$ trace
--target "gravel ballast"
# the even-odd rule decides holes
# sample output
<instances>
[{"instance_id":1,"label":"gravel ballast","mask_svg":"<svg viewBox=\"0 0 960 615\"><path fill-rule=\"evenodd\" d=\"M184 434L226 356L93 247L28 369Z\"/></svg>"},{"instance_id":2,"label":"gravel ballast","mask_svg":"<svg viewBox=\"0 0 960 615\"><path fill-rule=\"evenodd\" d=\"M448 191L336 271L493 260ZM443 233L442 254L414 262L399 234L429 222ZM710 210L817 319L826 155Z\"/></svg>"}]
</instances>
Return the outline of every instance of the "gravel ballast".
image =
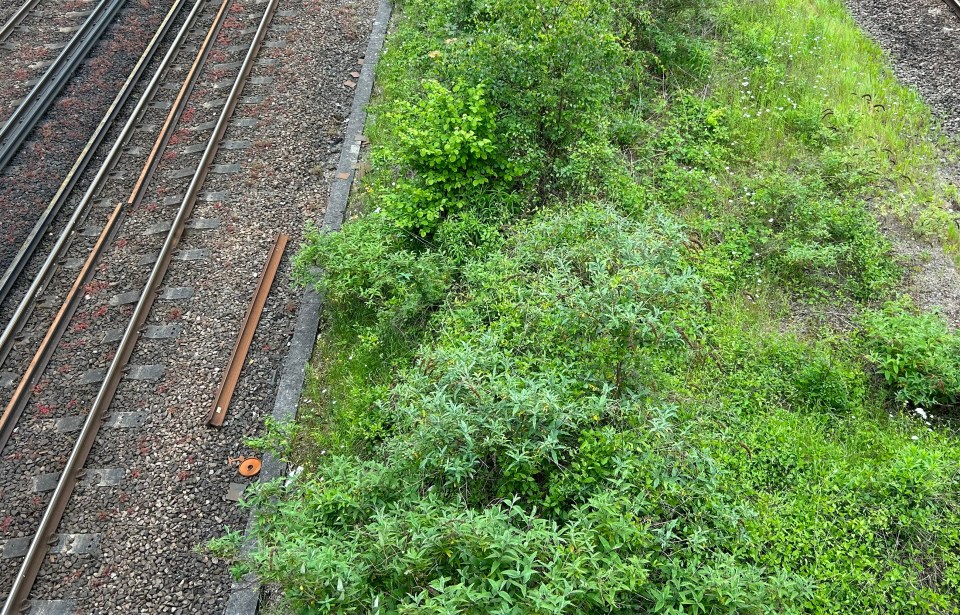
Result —
<instances>
[{"instance_id":1,"label":"gravel ballast","mask_svg":"<svg viewBox=\"0 0 960 615\"><path fill-rule=\"evenodd\" d=\"M147 325L178 327L175 337L140 340L130 365L162 367L163 375L157 380L125 378L107 419L121 426L104 428L87 464L88 473L98 469L113 479L80 481L59 531L97 537L88 553L49 556L31 598L73 600L78 613L221 613L232 585L227 565L194 549L209 539L245 526L248 512L226 498L231 483L248 484L237 472L236 458L254 453L243 445L243 438L258 434L276 395L277 376L296 317L301 291L289 286L290 259L297 249L305 219L321 220L354 91L346 82L359 70L375 8L373 1L319 3L299 1L282 2L233 120L217 159L192 215L195 224L180 243L181 254L205 254L200 260L175 259L161 288L191 290L183 299L157 300ZM188 179L176 177L193 159L187 150L198 141L184 132L161 169L142 208L131 213L101 266L60 350L4 455L28 443L29 452L5 468L3 507L13 520L1 538L25 535L49 493L33 491L33 479L61 468L73 434L57 431L55 421L80 414L97 384L80 384L86 371L108 363L112 347L103 341L104 331L125 321L129 308L110 304L110 298L125 289L144 255L146 233ZM205 426L205 418L264 261L278 231L293 237L262 319L224 427L216 431ZM234 57L218 57L196 88L190 126L208 121L220 110L210 103L226 94L220 83ZM111 189L117 195L125 177L129 188L131 168L118 166L120 178ZM263 5L247 1L242 8L254 14ZM13 561L3 561L5 584ZM245 22L234 28L239 35L253 25Z\"/></svg>"},{"instance_id":2,"label":"gravel ballast","mask_svg":"<svg viewBox=\"0 0 960 615\"><path fill-rule=\"evenodd\" d=\"M916 0L904 3L892 3L879 0L847 0L847 4L856 21L888 55L895 73L900 81L918 91L942 123L943 129L955 148L960 138L960 20L943 0ZM921 307L940 311L954 328L960 327L960 275L952 258L938 246L918 239L899 222L891 218L883 221L884 230L893 243L895 254L908 264L906 288ZM960 170L944 165L942 172L946 180L960 185Z\"/></svg>"}]
</instances>

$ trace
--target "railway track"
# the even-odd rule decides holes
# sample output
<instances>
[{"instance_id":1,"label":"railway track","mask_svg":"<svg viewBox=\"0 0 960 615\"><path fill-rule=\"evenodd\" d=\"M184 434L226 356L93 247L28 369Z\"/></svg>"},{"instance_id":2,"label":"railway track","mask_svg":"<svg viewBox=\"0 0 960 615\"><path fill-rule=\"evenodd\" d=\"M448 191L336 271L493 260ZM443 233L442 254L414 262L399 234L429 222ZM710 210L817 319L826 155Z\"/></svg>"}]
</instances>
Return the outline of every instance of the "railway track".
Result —
<instances>
[{"instance_id":1,"label":"railway track","mask_svg":"<svg viewBox=\"0 0 960 615\"><path fill-rule=\"evenodd\" d=\"M108 175L120 159L123 149L157 91L163 74L171 67L181 46L203 3L197 1L130 115L92 181L75 207L72 216L0 335L0 367L4 363L12 348L17 336L27 324L40 293L50 280L71 244L79 225L87 216ZM87 261L68 292L61 307L51 321L47 332L0 418L0 452L5 445L30 397L29 388L42 373L75 310L92 270L121 219L124 210L118 208L106 222L98 239L88 254ZM173 6L126 84L131 86L146 68L146 64L184 3L180 1ZM47 210L59 209L79 174L76 170L82 159L88 160L102 136L98 129ZM156 167L159 158L155 150L147 161L137 186L131 194L126 207L138 204L141 200L144 175ZM161 145L168 140L171 130L182 111L182 105L168 115L165 127L157 141ZM196 63L184 87L193 88L197 74ZM102 123L101 127L119 110L116 104ZM11 286L17 279L10 277L3 279ZM26 253L19 267L30 257ZM125 87L115 101L124 95ZM43 233L34 233L39 238Z\"/></svg>"},{"instance_id":2,"label":"railway track","mask_svg":"<svg viewBox=\"0 0 960 615\"><path fill-rule=\"evenodd\" d=\"M53 198L43 211L7 268L0 277L0 305L5 300L34 255L40 243L102 143L124 105L136 88L143 73L154 56L186 0L178 0L172 6L99 123L87 141L73 165L67 173ZM81 206L74 213L61 233L60 239L42 266L40 273L28 290L17 310L0 337L0 366L7 355L12 338L22 325L24 306L30 304L42 284L46 281L53 266L62 253L68 239L83 211ZM107 169L102 168L91 186L91 190L99 189ZM111 163L115 163L119 151L116 145L109 155ZM148 96L141 96L141 103L148 102L154 91L150 91ZM134 116L142 113L142 104L134 110ZM124 134L130 133L127 127ZM4 441L0 435L0 444Z\"/></svg>"},{"instance_id":3,"label":"railway track","mask_svg":"<svg viewBox=\"0 0 960 615\"><path fill-rule=\"evenodd\" d=\"M224 139L280 0L269 0L261 9L256 29L244 29L239 14L246 11L237 1L222 0L171 103L150 101L158 92L170 89L163 77L181 73L187 66L175 64L178 53L191 45L192 29L208 0L198 0L123 128L89 186L74 208L74 215L4 331L2 342L7 368L24 362L30 348L35 348L0 419L0 449L5 454L0 464L6 485L12 476L35 474L36 466L28 457L66 458L31 539L10 541L3 545L4 558L23 557L1 613L18 613L23 609L106 416L125 414L113 406L118 389L125 378L137 380L140 366L128 365L140 341L170 337L170 328L146 326L156 301L168 298L159 288L179 253L187 227L205 224L190 218L198 199L208 198L201 192L210 172L223 172L214 165L220 148L235 146ZM18 429L18 420L30 404L46 407L40 399L45 380L66 380L57 390L68 392L76 379L61 367L77 358L68 348L75 344L110 349L93 351L87 364L105 365L88 370L78 380L99 386L86 403L79 396L58 402L58 409L70 415L59 418L76 426L52 440L38 446L29 429ZM124 271L120 284L130 289L112 297L97 297L102 322L90 330L77 324L77 308L92 299L97 290L117 283L102 280L107 271ZM71 254L86 254L58 308L38 303L48 286L62 284ZM187 176L182 169L170 169L171 160L180 158L168 147L192 135L203 135L202 143L183 149L201 156ZM136 175L113 171L118 164L145 153L145 161ZM135 134L158 130L150 150L126 145ZM245 39L243 60L207 66L212 52L223 60L240 51L237 38ZM203 73L216 81L196 99L195 87ZM179 180L190 179L184 191L165 198L163 207L153 199L178 189ZM220 110L213 122L199 122L200 109ZM125 184L129 190L124 200L103 199ZM225 99L214 98L227 85L221 77L234 72ZM19 332L43 330L39 323L47 323L42 340ZM135 243L140 257L131 262L125 248ZM96 234L89 232L91 216L103 220ZM52 364L61 366L53 375L46 372ZM251 118L241 118L240 125L250 125ZM161 126L157 114L166 110ZM144 258L150 266L149 273L144 272ZM176 203L173 214L166 209ZM192 261L189 253L181 260ZM224 31L231 28L232 39Z\"/></svg>"},{"instance_id":4,"label":"railway track","mask_svg":"<svg viewBox=\"0 0 960 615\"><path fill-rule=\"evenodd\" d=\"M62 224L57 212L78 183L117 118L122 117L126 99L137 94L140 80L137 71L146 65L158 42L150 38L165 20L170 25L168 9L181 0L124 3L111 20L102 13L108 7L100 0L68 0L64 3L43 2L27 15L24 23L0 49L0 128L20 146L5 140L13 154L6 168L0 168L0 207L5 214L0 234L0 323L7 322L9 305L6 299L24 269L32 277L36 267L30 260L39 243L58 233ZM85 55L75 45L81 37L90 48ZM18 287L14 301L18 300L23 288ZM90 31L103 28L102 37ZM79 62L73 71L66 65ZM12 122L3 123L9 113ZM52 101L45 113L41 108Z\"/></svg>"},{"instance_id":5,"label":"railway track","mask_svg":"<svg viewBox=\"0 0 960 615\"><path fill-rule=\"evenodd\" d=\"M0 128L0 170L7 166L21 145L52 104L124 5L127 0L102 0L34 87L25 100L14 112Z\"/></svg>"},{"instance_id":6,"label":"railway track","mask_svg":"<svg viewBox=\"0 0 960 615\"><path fill-rule=\"evenodd\" d=\"M5 87L0 90L0 127L4 124L15 109L27 100L27 95L33 87L49 70L57 56L63 51L92 14L93 8L102 0L67 0L70 5L58 4L36 0L27 0L11 13L1 18L0 33L0 79ZM82 10L66 10L68 6Z\"/></svg>"},{"instance_id":7,"label":"railway track","mask_svg":"<svg viewBox=\"0 0 960 615\"><path fill-rule=\"evenodd\" d=\"M26 17L36 6L40 0L28 0L23 4L0 26L0 43L5 42L13 32L23 21Z\"/></svg>"}]
</instances>

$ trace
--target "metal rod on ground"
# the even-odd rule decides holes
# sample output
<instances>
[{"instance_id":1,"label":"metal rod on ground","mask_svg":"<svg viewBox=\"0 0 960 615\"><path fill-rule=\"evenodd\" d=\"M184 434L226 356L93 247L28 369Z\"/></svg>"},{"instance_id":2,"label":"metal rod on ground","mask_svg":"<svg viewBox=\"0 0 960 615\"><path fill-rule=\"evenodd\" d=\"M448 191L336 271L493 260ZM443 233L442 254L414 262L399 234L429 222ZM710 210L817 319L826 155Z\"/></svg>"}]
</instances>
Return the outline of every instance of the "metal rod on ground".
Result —
<instances>
[{"instance_id":1,"label":"metal rod on ground","mask_svg":"<svg viewBox=\"0 0 960 615\"><path fill-rule=\"evenodd\" d=\"M169 232L140 299L133 313L103 382L85 420L81 431L14 582L3 608L2 615L16 615L27 598L49 548L50 542L62 517L104 418L122 377L122 373L139 337L139 330L151 309L160 282L165 274L174 250L178 244L189 216L226 129L280 0L270 0L257 31L205 150L203 157L185 195L173 225Z\"/></svg>"},{"instance_id":2,"label":"metal rod on ground","mask_svg":"<svg viewBox=\"0 0 960 615\"><path fill-rule=\"evenodd\" d=\"M107 134L117 116L136 86L142 74L155 54L186 0L177 0L170 9L109 108L60 186L57 192L40 217L26 240L0 279L0 304L4 301L39 245L42 239ZM59 260L59 251L66 243L65 235L74 229L80 216L76 210L48 259L34 283L27 292L28 301L32 301L39 287L38 280L42 282L51 269L50 262ZM125 126L119 146L115 145L108 156L111 165L102 167L77 209L82 211L89 202L91 192L98 190L110 166L116 162L120 148L132 131ZM130 117L135 118L142 112L155 90L159 77L159 72L154 77ZM0 365L2 365L9 350L8 332L5 330L0 341ZM195 15L200 3L187 19Z\"/></svg>"},{"instance_id":3,"label":"metal rod on ground","mask_svg":"<svg viewBox=\"0 0 960 615\"><path fill-rule=\"evenodd\" d=\"M279 234L267 262L261 274L252 300L249 306L230 357L207 421L209 425L218 427L222 425L240 377L255 332L289 238L287 234Z\"/></svg>"},{"instance_id":4,"label":"metal rod on ground","mask_svg":"<svg viewBox=\"0 0 960 615\"><path fill-rule=\"evenodd\" d=\"M94 11L24 100L4 125L0 126L0 169L4 168L14 156L22 143L62 90L124 4L126 0L103 0Z\"/></svg>"}]
</instances>

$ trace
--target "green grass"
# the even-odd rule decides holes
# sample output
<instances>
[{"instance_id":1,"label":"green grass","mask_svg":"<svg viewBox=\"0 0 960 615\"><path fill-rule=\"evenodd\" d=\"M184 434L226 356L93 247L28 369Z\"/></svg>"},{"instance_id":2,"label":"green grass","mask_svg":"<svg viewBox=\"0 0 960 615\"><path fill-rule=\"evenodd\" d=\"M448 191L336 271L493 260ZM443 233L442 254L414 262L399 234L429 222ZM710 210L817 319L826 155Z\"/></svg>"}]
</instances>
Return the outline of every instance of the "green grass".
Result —
<instances>
[{"instance_id":1,"label":"green grass","mask_svg":"<svg viewBox=\"0 0 960 615\"><path fill-rule=\"evenodd\" d=\"M916 232L944 240L955 252L959 235L944 207L957 200L956 188L940 180L937 170L947 145L936 131L929 112L915 92L898 83L877 46L858 29L841 2L782 0L728 4L723 14L730 27L730 38L723 42L724 52L734 58L713 78L714 97L729 108L732 131L743 136L742 151L755 161L787 161L805 156L810 143L822 142L835 161L836 172L867 184L879 212L901 215Z\"/></svg>"},{"instance_id":2,"label":"green grass","mask_svg":"<svg viewBox=\"0 0 960 615\"><path fill-rule=\"evenodd\" d=\"M858 31L838 0L716 2L600 0L408 0L402 4L378 74L383 94L373 109L373 171L364 181L363 212L335 235L312 234L297 260L300 279L324 292L328 314L311 366L298 426L264 438L306 469L295 482L268 484L257 493L259 549L244 564L282 587L292 609L306 613L960 613L960 443L951 420L957 411L960 336L898 295L902 274L875 217L892 211L918 233L956 244L947 204L956 194L936 173L942 142L924 104L892 78L880 52Z\"/></svg>"},{"instance_id":3,"label":"green grass","mask_svg":"<svg viewBox=\"0 0 960 615\"><path fill-rule=\"evenodd\" d=\"M381 438L383 427L369 412L370 405L387 391L398 366L410 360L416 342L399 335L373 339L363 333L364 317L355 318L353 314L339 314L324 323L324 334L320 336L308 367L295 436L290 443L291 449L285 454L297 463L311 467L323 461L325 455L337 453L360 453L367 440Z\"/></svg>"}]
</instances>

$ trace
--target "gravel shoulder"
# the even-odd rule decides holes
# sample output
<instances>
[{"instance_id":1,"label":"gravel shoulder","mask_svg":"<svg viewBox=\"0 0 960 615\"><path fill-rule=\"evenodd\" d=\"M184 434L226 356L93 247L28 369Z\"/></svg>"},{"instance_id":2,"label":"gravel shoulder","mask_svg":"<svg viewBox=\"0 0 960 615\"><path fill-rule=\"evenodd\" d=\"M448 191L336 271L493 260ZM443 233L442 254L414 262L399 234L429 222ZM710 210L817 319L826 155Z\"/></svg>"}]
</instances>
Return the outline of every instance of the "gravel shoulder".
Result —
<instances>
[{"instance_id":1,"label":"gravel shoulder","mask_svg":"<svg viewBox=\"0 0 960 615\"><path fill-rule=\"evenodd\" d=\"M242 442L259 433L276 395L277 374L287 350L301 294L288 280L305 221L321 221L342 145L342 135L375 11L373 0L283 0L224 142L246 144L239 148L222 147L215 161L222 169L209 175L192 219L216 222L215 228L188 230L180 251L203 251L207 256L201 261L175 260L162 287L193 290L181 303L157 302L147 324L178 326L174 339L141 339L130 364L164 366L161 380L124 379L111 411L113 418L134 417L139 424L134 429L103 429L86 466L94 471L120 471L115 480L82 482L68 508L58 531L98 537L95 552L48 556L32 595L34 599L74 601L77 613L222 613L232 584L227 562L206 555L198 545L246 524L248 512L226 496L232 485L249 482L237 473L236 458L255 453ZM38 437L49 449L8 464L36 476L58 470L70 435L51 428L51 424L85 406L65 396L88 394L94 387L76 382L85 371L112 358L91 318L123 320L125 308L111 309L106 300L127 283L122 273L145 256L134 249L145 234L144 225L176 195L164 192L190 157L187 137L165 162L164 181L126 221L111 252L109 267L100 267L67 337L84 343L51 362L50 380L65 383L35 392L37 403L28 409L12 442ZM290 233L291 241L255 337L241 381L222 430L207 428L205 419L262 266L277 233ZM0 485L0 517L9 519L0 538L13 539L30 531L28 522L42 507L46 497L21 479L12 479ZM196 90L199 101L220 90L214 80L230 63L211 67L210 78ZM197 107L194 124L217 108ZM117 183L130 178L125 167L118 168ZM16 569L4 560L4 579ZM232 29L239 32L246 24L237 22Z\"/></svg>"},{"instance_id":2,"label":"gravel shoulder","mask_svg":"<svg viewBox=\"0 0 960 615\"><path fill-rule=\"evenodd\" d=\"M857 23L887 53L896 76L905 84L917 90L940 119L953 148L960 149L960 61L960 20L942 0L918 0L902 3L893 3L882 0L847 0L847 5ZM960 275L953 260L939 245L919 240L897 221L890 217L882 220L883 229L894 245L894 252L907 266L906 289L922 308L940 310L954 328L960 327ZM960 169L945 163L942 172L946 181L960 185Z\"/></svg>"}]
</instances>

